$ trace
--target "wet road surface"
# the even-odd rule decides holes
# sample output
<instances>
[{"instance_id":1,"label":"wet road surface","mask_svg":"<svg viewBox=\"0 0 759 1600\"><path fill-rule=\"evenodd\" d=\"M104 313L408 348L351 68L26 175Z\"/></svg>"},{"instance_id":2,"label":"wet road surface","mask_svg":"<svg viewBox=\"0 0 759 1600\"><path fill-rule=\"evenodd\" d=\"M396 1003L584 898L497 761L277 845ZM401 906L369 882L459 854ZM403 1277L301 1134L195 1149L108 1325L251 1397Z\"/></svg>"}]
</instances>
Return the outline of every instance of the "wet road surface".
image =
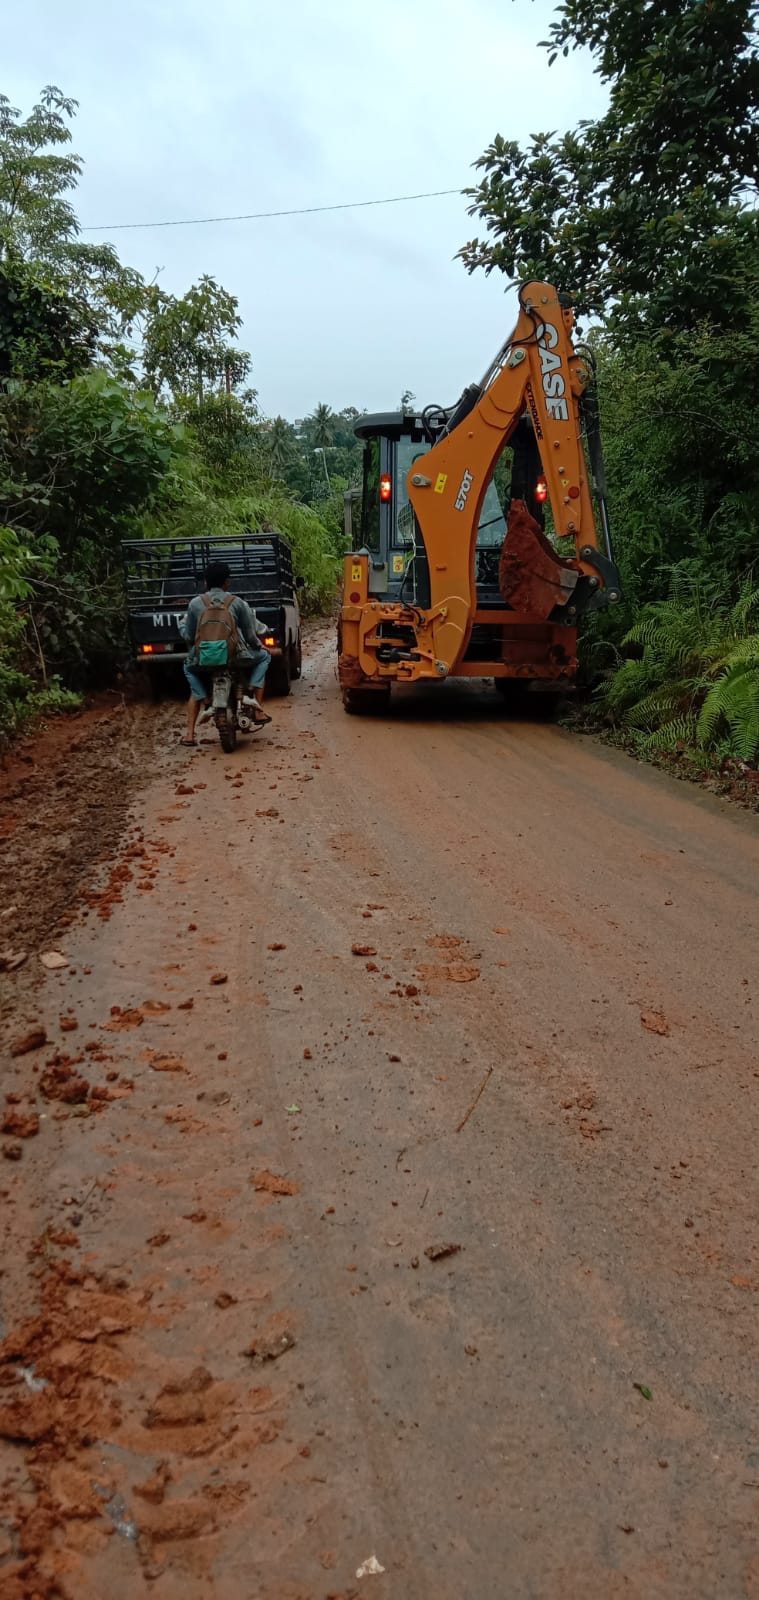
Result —
<instances>
[{"instance_id":1,"label":"wet road surface","mask_svg":"<svg viewBox=\"0 0 759 1600\"><path fill-rule=\"evenodd\" d=\"M331 639L321 640L290 700L272 702L274 723L226 758L212 741L190 754L173 743L180 707L156 713L153 775L133 804L120 847L76 901L76 918L49 943L70 961L35 985L21 972L7 1042L42 1024L48 1043L11 1059L4 1072L3 1248L0 1416L0 1595L88 1600L313 1600L369 1594L384 1600L700 1600L759 1596L758 1234L759 1062L756 1014L759 836L756 819L562 729L509 719L490 691L472 686L431 697L401 696L385 720L346 718L339 704ZM39 1114L38 1134L18 1125Z\"/></svg>"}]
</instances>

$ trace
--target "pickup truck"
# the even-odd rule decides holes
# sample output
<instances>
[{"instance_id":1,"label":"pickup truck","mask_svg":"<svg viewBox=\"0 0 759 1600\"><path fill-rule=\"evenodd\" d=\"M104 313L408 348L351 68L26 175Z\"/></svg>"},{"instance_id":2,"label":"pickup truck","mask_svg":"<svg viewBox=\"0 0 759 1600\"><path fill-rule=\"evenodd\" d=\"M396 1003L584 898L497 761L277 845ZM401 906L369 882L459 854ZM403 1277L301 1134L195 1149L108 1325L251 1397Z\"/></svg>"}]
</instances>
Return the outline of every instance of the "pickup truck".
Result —
<instances>
[{"instance_id":1,"label":"pickup truck","mask_svg":"<svg viewBox=\"0 0 759 1600\"><path fill-rule=\"evenodd\" d=\"M246 532L235 538L132 540L121 543L129 632L133 661L148 674L155 697L177 663L183 661L188 650L179 628L192 596L205 591L204 570L211 560L224 560L231 569L230 590L248 601L268 631L263 641L273 657L267 676L267 689L274 694L289 695L291 682L300 677L302 660L301 627L298 591L304 580L294 577L291 548L280 534L272 531L261 533Z\"/></svg>"}]
</instances>

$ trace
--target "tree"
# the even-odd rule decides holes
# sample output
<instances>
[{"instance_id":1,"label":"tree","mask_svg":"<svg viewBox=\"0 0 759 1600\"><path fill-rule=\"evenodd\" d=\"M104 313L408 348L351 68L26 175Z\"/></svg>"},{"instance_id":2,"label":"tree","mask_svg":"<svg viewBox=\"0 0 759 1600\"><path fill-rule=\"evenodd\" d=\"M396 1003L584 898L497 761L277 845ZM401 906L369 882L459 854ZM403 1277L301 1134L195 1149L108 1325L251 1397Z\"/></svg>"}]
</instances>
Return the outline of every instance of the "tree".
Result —
<instances>
[{"instance_id":1,"label":"tree","mask_svg":"<svg viewBox=\"0 0 759 1600\"><path fill-rule=\"evenodd\" d=\"M526 149L498 135L476 164L483 176L470 192L470 212L484 221L488 237L469 240L460 253L468 269L503 270L513 279L544 278L575 294L580 309L604 315L621 331L692 329L706 314L729 328L741 311L733 287L734 269L756 234L756 216L749 206L759 178L759 62L756 45L758 0L564 0L546 43L551 61L575 48L589 48L609 92L609 111L596 122L583 121L573 133L534 135Z\"/></svg>"},{"instance_id":2,"label":"tree","mask_svg":"<svg viewBox=\"0 0 759 1600\"><path fill-rule=\"evenodd\" d=\"M311 418L306 420L310 425L310 431L314 449L327 449L333 442L333 416L330 406L325 403L321 403L316 406Z\"/></svg>"},{"instance_id":3,"label":"tree","mask_svg":"<svg viewBox=\"0 0 759 1600\"><path fill-rule=\"evenodd\" d=\"M13 384L0 405L0 526L17 533L35 557L43 557L52 570L44 580L35 580L35 602L31 610L49 662L74 674L112 654L122 632L122 599L119 540L139 532L139 520L156 504L166 477L183 453L182 433L154 405L151 397L131 392L102 371L90 371L68 383Z\"/></svg>"},{"instance_id":4,"label":"tree","mask_svg":"<svg viewBox=\"0 0 759 1600\"><path fill-rule=\"evenodd\" d=\"M14 256L8 256L0 264L0 383L12 377L31 379L56 375L61 379L74 376L92 363L98 346L98 328L89 306L51 283L42 268L25 262Z\"/></svg>"},{"instance_id":5,"label":"tree","mask_svg":"<svg viewBox=\"0 0 759 1600\"><path fill-rule=\"evenodd\" d=\"M267 437L269 458L272 470L276 476L281 477L296 454L296 443L294 429L283 417L278 416L269 424Z\"/></svg>"},{"instance_id":6,"label":"tree","mask_svg":"<svg viewBox=\"0 0 759 1600\"><path fill-rule=\"evenodd\" d=\"M188 415L187 426L190 439L220 489L227 492L246 487L253 480L259 480L267 475L268 461L255 390L247 390L239 395L223 393L208 393L201 404L194 406Z\"/></svg>"},{"instance_id":7,"label":"tree","mask_svg":"<svg viewBox=\"0 0 759 1600\"><path fill-rule=\"evenodd\" d=\"M47 86L28 117L22 121L20 111L12 106L5 95L0 95L0 259L10 251L27 259L45 259L78 233L78 224L72 205L63 197L77 185L83 165L77 155L60 152L72 140L68 122L75 113L77 103L54 86Z\"/></svg>"},{"instance_id":8,"label":"tree","mask_svg":"<svg viewBox=\"0 0 759 1600\"><path fill-rule=\"evenodd\" d=\"M250 367L250 355L232 342L241 325L237 298L225 290L210 276L204 275L181 299L168 295L153 285L149 291L142 354L145 375L156 398L167 391L176 402L191 399L201 404L208 389L235 388L245 379Z\"/></svg>"},{"instance_id":9,"label":"tree","mask_svg":"<svg viewBox=\"0 0 759 1600\"><path fill-rule=\"evenodd\" d=\"M407 389L402 392L399 404L399 410L402 412L413 412L416 406L416 397L414 393Z\"/></svg>"},{"instance_id":10,"label":"tree","mask_svg":"<svg viewBox=\"0 0 759 1600\"><path fill-rule=\"evenodd\" d=\"M48 86L25 120L5 95L0 97L0 265L17 280L23 276L22 264L29 266L29 284L45 287L54 321L60 318L65 300L73 330L77 323L91 346L91 356L108 364L122 360L122 344L143 308L146 288L140 273L123 266L110 244L90 245L80 241L78 218L67 196L77 185L82 169L81 158L65 149L71 142L70 124L78 103L54 86ZM37 314L42 310L37 295Z\"/></svg>"}]
</instances>

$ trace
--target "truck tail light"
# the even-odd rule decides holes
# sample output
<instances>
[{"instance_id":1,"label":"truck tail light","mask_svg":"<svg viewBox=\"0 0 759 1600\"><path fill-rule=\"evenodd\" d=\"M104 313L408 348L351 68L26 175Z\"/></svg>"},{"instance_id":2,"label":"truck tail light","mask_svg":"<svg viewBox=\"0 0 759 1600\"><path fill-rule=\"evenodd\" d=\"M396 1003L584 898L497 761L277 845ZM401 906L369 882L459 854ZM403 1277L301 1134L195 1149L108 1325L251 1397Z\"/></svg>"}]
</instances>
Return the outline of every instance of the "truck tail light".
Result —
<instances>
[{"instance_id":1,"label":"truck tail light","mask_svg":"<svg viewBox=\"0 0 759 1600\"><path fill-rule=\"evenodd\" d=\"M384 474L380 475L379 495L381 503L387 502L391 499L392 491L392 477L388 474Z\"/></svg>"},{"instance_id":2,"label":"truck tail light","mask_svg":"<svg viewBox=\"0 0 759 1600\"><path fill-rule=\"evenodd\" d=\"M171 652L174 647L171 643L147 643L141 645L140 650L143 655L153 655Z\"/></svg>"},{"instance_id":3,"label":"truck tail light","mask_svg":"<svg viewBox=\"0 0 759 1600\"><path fill-rule=\"evenodd\" d=\"M542 476L537 481L535 488L535 496L538 502L542 504L546 501L548 493L548 488L546 478Z\"/></svg>"},{"instance_id":4,"label":"truck tail light","mask_svg":"<svg viewBox=\"0 0 759 1600\"><path fill-rule=\"evenodd\" d=\"M272 635L265 635L263 641L265 647L268 648L276 647L276 638Z\"/></svg>"}]
</instances>

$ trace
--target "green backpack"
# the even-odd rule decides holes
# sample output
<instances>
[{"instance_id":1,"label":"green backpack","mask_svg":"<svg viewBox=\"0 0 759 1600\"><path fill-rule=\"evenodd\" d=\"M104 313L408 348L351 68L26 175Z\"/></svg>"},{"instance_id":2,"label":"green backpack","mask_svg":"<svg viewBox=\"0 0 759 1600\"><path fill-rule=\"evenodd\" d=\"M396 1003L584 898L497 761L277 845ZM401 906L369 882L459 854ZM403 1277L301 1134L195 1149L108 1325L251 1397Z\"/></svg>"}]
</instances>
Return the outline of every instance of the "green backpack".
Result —
<instances>
[{"instance_id":1,"label":"green backpack","mask_svg":"<svg viewBox=\"0 0 759 1600\"><path fill-rule=\"evenodd\" d=\"M227 593L222 603L215 603L209 593L202 596L204 609L196 627L195 642L199 665L204 668L231 667L238 651L240 642L236 621L231 612L231 607L235 597Z\"/></svg>"}]
</instances>

